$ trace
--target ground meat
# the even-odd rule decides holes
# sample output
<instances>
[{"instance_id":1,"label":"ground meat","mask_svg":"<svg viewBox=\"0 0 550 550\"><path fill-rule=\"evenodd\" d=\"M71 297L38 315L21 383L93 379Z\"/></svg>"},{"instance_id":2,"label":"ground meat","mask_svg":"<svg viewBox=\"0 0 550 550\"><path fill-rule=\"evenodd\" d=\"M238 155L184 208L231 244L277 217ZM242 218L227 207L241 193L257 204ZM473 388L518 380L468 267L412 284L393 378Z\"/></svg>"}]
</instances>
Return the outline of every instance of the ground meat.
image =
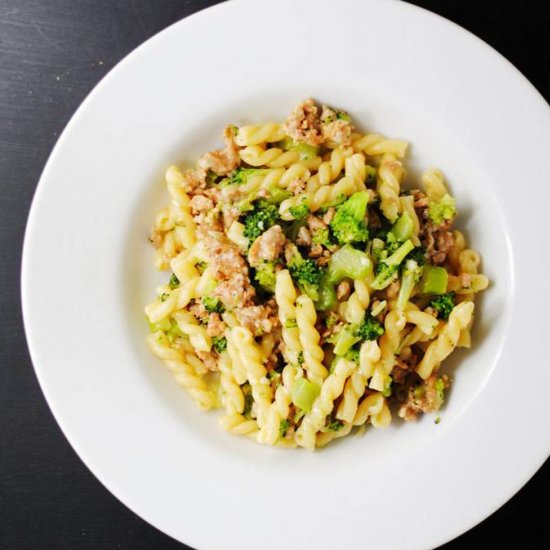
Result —
<instances>
[{"instance_id":1,"label":"ground meat","mask_svg":"<svg viewBox=\"0 0 550 550\"><path fill-rule=\"evenodd\" d=\"M324 105L321 116L321 124L322 134L325 139L326 140L341 146L350 146L352 142L351 137L354 127L350 120L339 119L336 112Z\"/></svg>"},{"instance_id":2,"label":"ground meat","mask_svg":"<svg viewBox=\"0 0 550 550\"><path fill-rule=\"evenodd\" d=\"M248 276L248 268L245 260L237 246L228 239L223 233L215 231L209 231L204 237L205 247L208 257L208 265L212 268L214 277L219 280L226 280L231 278L237 273Z\"/></svg>"},{"instance_id":3,"label":"ground meat","mask_svg":"<svg viewBox=\"0 0 550 550\"><path fill-rule=\"evenodd\" d=\"M214 205L213 201L209 198L201 194L196 194L198 195L194 195L190 201L190 205L193 213L197 213L206 212L213 209Z\"/></svg>"},{"instance_id":4,"label":"ground meat","mask_svg":"<svg viewBox=\"0 0 550 550\"><path fill-rule=\"evenodd\" d=\"M277 323L277 316L273 314L273 308L266 306L251 306L238 309L235 312L240 324L244 327L247 328L256 336L269 333L274 329Z\"/></svg>"},{"instance_id":5,"label":"ground meat","mask_svg":"<svg viewBox=\"0 0 550 550\"><path fill-rule=\"evenodd\" d=\"M312 240L311 235L308 229L304 226L302 226L299 230L297 236L296 243L300 246L308 247L312 244Z\"/></svg>"},{"instance_id":6,"label":"ground meat","mask_svg":"<svg viewBox=\"0 0 550 550\"><path fill-rule=\"evenodd\" d=\"M206 368L211 371L219 371L218 364L218 357L212 352L195 351L199 358L203 363Z\"/></svg>"},{"instance_id":7,"label":"ground meat","mask_svg":"<svg viewBox=\"0 0 550 550\"><path fill-rule=\"evenodd\" d=\"M326 225L330 224L330 223L334 217L336 211L334 207L329 207L323 216L323 221Z\"/></svg>"},{"instance_id":8,"label":"ground meat","mask_svg":"<svg viewBox=\"0 0 550 550\"><path fill-rule=\"evenodd\" d=\"M393 368L391 375L392 379L398 384L403 384L406 380L409 375L413 372L416 366L418 357L414 354L412 354L405 360L400 357L396 357L396 364Z\"/></svg>"},{"instance_id":9,"label":"ground meat","mask_svg":"<svg viewBox=\"0 0 550 550\"><path fill-rule=\"evenodd\" d=\"M406 421L414 420L421 413L438 411L442 403L438 394L436 386L438 375L433 373L427 380L419 385L410 387L406 401L400 407L397 414ZM444 375L441 378L446 389L449 385L448 376Z\"/></svg>"},{"instance_id":10,"label":"ground meat","mask_svg":"<svg viewBox=\"0 0 550 550\"><path fill-rule=\"evenodd\" d=\"M323 253L323 249L322 245L318 244L312 244L308 256L311 258L319 258Z\"/></svg>"},{"instance_id":11,"label":"ground meat","mask_svg":"<svg viewBox=\"0 0 550 550\"><path fill-rule=\"evenodd\" d=\"M206 188L206 171L201 169L191 169L193 170L188 170L183 173L183 187L186 192L190 194L194 194L197 190L201 190Z\"/></svg>"},{"instance_id":12,"label":"ground meat","mask_svg":"<svg viewBox=\"0 0 550 550\"><path fill-rule=\"evenodd\" d=\"M287 119L285 123L285 132L296 141L303 142L313 146L321 144L324 140L321 129L320 119L317 107L312 99L307 99L297 105L293 112Z\"/></svg>"},{"instance_id":13,"label":"ground meat","mask_svg":"<svg viewBox=\"0 0 550 550\"><path fill-rule=\"evenodd\" d=\"M286 239L282 229L279 225L274 225L257 238L252 244L249 250L248 259L251 266L256 267L260 265L264 261L272 261L278 258L284 246Z\"/></svg>"},{"instance_id":14,"label":"ground meat","mask_svg":"<svg viewBox=\"0 0 550 550\"><path fill-rule=\"evenodd\" d=\"M207 335L211 337L214 336L218 337L223 336L226 326L222 320L220 314L216 313L211 313L208 319L207 330L206 328Z\"/></svg>"},{"instance_id":15,"label":"ground meat","mask_svg":"<svg viewBox=\"0 0 550 550\"><path fill-rule=\"evenodd\" d=\"M351 291L351 285L347 280L346 282L345 280L338 284L336 293L338 301L344 301L348 299Z\"/></svg>"},{"instance_id":16,"label":"ground meat","mask_svg":"<svg viewBox=\"0 0 550 550\"><path fill-rule=\"evenodd\" d=\"M201 300L196 301L189 306L189 310L199 321L203 323L207 323L209 315L204 306Z\"/></svg>"},{"instance_id":17,"label":"ground meat","mask_svg":"<svg viewBox=\"0 0 550 550\"><path fill-rule=\"evenodd\" d=\"M240 307L244 307L250 303L255 294L255 290L251 285L248 276L241 273L236 273L231 279L219 283L212 292L212 296L220 298L225 307L229 309Z\"/></svg>"},{"instance_id":18,"label":"ground meat","mask_svg":"<svg viewBox=\"0 0 550 550\"><path fill-rule=\"evenodd\" d=\"M317 258L316 262L318 266L322 267L326 266L329 262L332 255L330 251L325 249L323 249L321 256Z\"/></svg>"},{"instance_id":19,"label":"ground meat","mask_svg":"<svg viewBox=\"0 0 550 550\"><path fill-rule=\"evenodd\" d=\"M454 245L454 236L450 230L452 226L453 220L445 220L442 224L435 226L429 219L429 199L420 191L416 190L412 192L414 200L414 207L420 223L420 230L419 235L422 245L426 248L428 260L433 264L438 265L444 263L448 253Z\"/></svg>"},{"instance_id":20,"label":"ground meat","mask_svg":"<svg viewBox=\"0 0 550 550\"><path fill-rule=\"evenodd\" d=\"M226 230L227 230L231 227L232 223L238 219L241 213L237 207L233 206L224 206L222 214L223 216L223 223Z\"/></svg>"},{"instance_id":21,"label":"ground meat","mask_svg":"<svg viewBox=\"0 0 550 550\"><path fill-rule=\"evenodd\" d=\"M222 176L226 175L238 167L240 163L239 150L234 138L235 131L233 127L229 126L224 130L225 149L216 150L205 154L199 160L199 167L204 170L211 170L218 175Z\"/></svg>"},{"instance_id":22,"label":"ground meat","mask_svg":"<svg viewBox=\"0 0 550 550\"><path fill-rule=\"evenodd\" d=\"M299 178L297 178L289 183L286 188L288 191L295 195L297 195L303 193L305 189L306 183L305 181Z\"/></svg>"}]
</instances>

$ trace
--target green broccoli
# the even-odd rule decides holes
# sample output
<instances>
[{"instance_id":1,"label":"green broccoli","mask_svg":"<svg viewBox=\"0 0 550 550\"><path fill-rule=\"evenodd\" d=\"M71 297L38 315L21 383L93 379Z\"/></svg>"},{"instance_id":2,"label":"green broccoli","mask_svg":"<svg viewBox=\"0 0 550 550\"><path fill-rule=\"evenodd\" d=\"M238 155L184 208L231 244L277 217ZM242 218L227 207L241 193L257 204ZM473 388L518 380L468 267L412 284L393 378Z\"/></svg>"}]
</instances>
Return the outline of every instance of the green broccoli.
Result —
<instances>
[{"instance_id":1,"label":"green broccoli","mask_svg":"<svg viewBox=\"0 0 550 550\"><path fill-rule=\"evenodd\" d=\"M316 245L320 245L328 248L332 243L330 233L328 227L324 227L317 230L312 236L312 243Z\"/></svg>"},{"instance_id":2,"label":"green broccoli","mask_svg":"<svg viewBox=\"0 0 550 550\"><path fill-rule=\"evenodd\" d=\"M297 221L302 221L306 219L309 213L309 209L308 205L306 201L302 201L302 203L298 205L289 208L289 212L293 219Z\"/></svg>"},{"instance_id":3,"label":"green broccoli","mask_svg":"<svg viewBox=\"0 0 550 550\"><path fill-rule=\"evenodd\" d=\"M384 387L381 393L385 397L390 397L392 393L392 384L393 380L391 376L388 375L384 382Z\"/></svg>"},{"instance_id":4,"label":"green broccoli","mask_svg":"<svg viewBox=\"0 0 550 550\"><path fill-rule=\"evenodd\" d=\"M317 156L319 152L319 147L307 144L308 143L294 141L291 137L287 136L284 139L276 143L276 146L289 151L293 151L298 152L300 161L305 161L310 160Z\"/></svg>"},{"instance_id":5,"label":"green broccoli","mask_svg":"<svg viewBox=\"0 0 550 550\"><path fill-rule=\"evenodd\" d=\"M407 259L414 260L418 266L425 266L427 259L427 252L425 246L417 246L407 255Z\"/></svg>"},{"instance_id":6,"label":"green broccoli","mask_svg":"<svg viewBox=\"0 0 550 550\"><path fill-rule=\"evenodd\" d=\"M344 356L344 358L350 361L357 363L359 363L359 355L360 351L357 346L353 345L347 352Z\"/></svg>"},{"instance_id":7,"label":"green broccoli","mask_svg":"<svg viewBox=\"0 0 550 550\"><path fill-rule=\"evenodd\" d=\"M328 419L330 420L327 425L327 428L332 431L339 431L344 425L342 421L337 419L333 420Z\"/></svg>"},{"instance_id":8,"label":"green broccoli","mask_svg":"<svg viewBox=\"0 0 550 550\"><path fill-rule=\"evenodd\" d=\"M366 220L367 207L369 198L369 194L365 191L361 191L355 193L342 204L338 207L334 216L330 223L330 227L335 238L342 245L355 242L366 242L369 237Z\"/></svg>"},{"instance_id":9,"label":"green broccoli","mask_svg":"<svg viewBox=\"0 0 550 550\"><path fill-rule=\"evenodd\" d=\"M376 168L372 166L368 165L366 165L366 172L365 185L368 187L372 187L376 182Z\"/></svg>"},{"instance_id":10,"label":"green broccoli","mask_svg":"<svg viewBox=\"0 0 550 550\"><path fill-rule=\"evenodd\" d=\"M438 201L431 201L428 208L428 216L432 223L437 226L442 224L446 220L450 220L456 217L457 213L455 199L448 194L446 194Z\"/></svg>"},{"instance_id":11,"label":"green broccoli","mask_svg":"<svg viewBox=\"0 0 550 550\"><path fill-rule=\"evenodd\" d=\"M391 255L381 260L378 264L376 269L377 273L376 277L371 286L374 290L382 290L391 284L396 277L399 267L409 252L413 250L414 246L411 240L407 240Z\"/></svg>"},{"instance_id":12,"label":"green broccoli","mask_svg":"<svg viewBox=\"0 0 550 550\"><path fill-rule=\"evenodd\" d=\"M435 387L437 393L438 409L444 402L444 392L446 388L446 385L444 380L443 377L440 377L436 380Z\"/></svg>"},{"instance_id":13,"label":"green broccoli","mask_svg":"<svg viewBox=\"0 0 550 550\"><path fill-rule=\"evenodd\" d=\"M226 183L230 185L243 185L249 182L249 179L253 176L257 175L261 175L267 172L267 169L263 169L247 168L239 167L233 171L229 177Z\"/></svg>"},{"instance_id":14,"label":"green broccoli","mask_svg":"<svg viewBox=\"0 0 550 550\"><path fill-rule=\"evenodd\" d=\"M277 206L262 200L257 202L253 205L253 209L244 215L244 224L245 228L243 234L247 238L250 245L263 233L278 221L279 214Z\"/></svg>"},{"instance_id":15,"label":"green broccoli","mask_svg":"<svg viewBox=\"0 0 550 550\"><path fill-rule=\"evenodd\" d=\"M292 193L283 188L277 186L278 185L271 185L267 186L268 196L266 199L269 203L275 204L279 204L286 199L292 196Z\"/></svg>"},{"instance_id":16,"label":"green broccoli","mask_svg":"<svg viewBox=\"0 0 550 550\"><path fill-rule=\"evenodd\" d=\"M218 353L222 353L223 351L227 349L227 340L225 337L221 337L213 336L212 339L212 343L213 347Z\"/></svg>"},{"instance_id":17,"label":"green broccoli","mask_svg":"<svg viewBox=\"0 0 550 550\"><path fill-rule=\"evenodd\" d=\"M256 267L254 276L254 280L260 285L262 289L268 292L275 293L275 288L276 272L275 270L276 262L272 261L264 261L260 266Z\"/></svg>"},{"instance_id":18,"label":"green broccoli","mask_svg":"<svg viewBox=\"0 0 550 550\"><path fill-rule=\"evenodd\" d=\"M319 298L319 287L323 274L323 270L317 265L315 261L309 258L304 258L297 249L287 265L292 278L300 288L304 292L310 296L316 302Z\"/></svg>"},{"instance_id":19,"label":"green broccoli","mask_svg":"<svg viewBox=\"0 0 550 550\"><path fill-rule=\"evenodd\" d=\"M395 240L400 243L405 241L411 237L413 232L414 228L413 220L407 212L404 212L398 219L392 227L388 235L389 238L390 234Z\"/></svg>"},{"instance_id":20,"label":"green broccoli","mask_svg":"<svg viewBox=\"0 0 550 550\"><path fill-rule=\"evenodd\" d=\"M206 296L202 298L202 302L205 308L208 313L224 313L225 309L219 298L210 296Z\"/></svg>"},{"instance_id":21,"label":"green broccoli","mask_svg":"<svg viewBox=\"0 0 550 550\"><path fill-rule=\"evenodd\" d=\"M455 293L451 291L451 292L434 297L428 304L438 312L438 317L447 320L451 312L455 305Z\"/></svg>"},{"instance_id":22,"label":"green broccoli","mask_svg":"<svg viewBox=\"0 0 550 550\"><path fill-rule=\"evenodd\" d=\"M416 261L412 259L407 259L402 271L401 282L397 302L397 308L402 311L404 310L410 298L415 287L422 275L423 271L423 267L418 265Z\"/></svg>"},{"instance_id":23,"label":"green broccoli","mask_svg":"<svg viewBox=\"0 0 550 550\"><path fill-rule=\"evenodd\" d=\"M178 287L180 284L178 277L174 274L173 273L169 281L168 285L170 289L174 289Z\"/></svg>"},{"instance_id":24,"label":"green broccoli","mask_svg":"<svg viewBox=\"0 0 550 550\"><path fill-rule=\"evenodd\" d=\"M347 324L331 337L331 342L334 343L334 347L333 351L336 356L344 357L348 354L350 350L361 338L357 333L358 327L357 325Z\"/></svg>"},{"instance_id":25,"label":"green broccoli","mask_svg":"<svg viewBox=\"0 0 550 550\"><path fill-rule=\"evenodd\" d=\"M363 279L372 273L372 263L366 253L356 249L347 244L334 253L330 259L327 270L327 278L329 283L337 284L347 277L354 279Z\"/></svg>"},{"instance_id":26,"label":"green broccoli","mask_svg":"<svg viewBox=\"0 0 550 550\"><path fill-rule=\"evenodd\" d=\"M384 328L373 316L368 313L366 313L364 318L360 325L355 329L355 335L362 340L375 340L384 334Z\"/></svg>"},{"instance_id":27,"label":"green broccoli","mask_svg":"<svg viewBox=\"0 0 550 550\"><path fill-rule=\"evenodd\" d=\"M285 419L280 421L279 430L279 437L284 438L289 427L290 427L290 423L288 419Z\"/></svg>"}]
</instances>

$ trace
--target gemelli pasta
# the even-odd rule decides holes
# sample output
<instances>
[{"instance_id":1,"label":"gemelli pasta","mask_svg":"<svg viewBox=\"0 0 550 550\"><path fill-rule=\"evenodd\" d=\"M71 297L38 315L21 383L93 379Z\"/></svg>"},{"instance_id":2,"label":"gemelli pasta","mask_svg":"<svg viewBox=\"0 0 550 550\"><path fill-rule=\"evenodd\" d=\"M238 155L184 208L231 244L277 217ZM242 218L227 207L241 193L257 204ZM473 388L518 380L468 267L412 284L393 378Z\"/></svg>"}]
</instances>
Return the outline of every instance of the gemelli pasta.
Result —
<instances>
[{"instance_id":1,"label":"gemelli pasta","mask_svg":"<svg viewBox=\"0 0 550 550\"><path fill-rule=\"evenodd\" d=\"M487 278L479 272L480 254L468 248L465 235L452 227L458 211L440 170L431 169L421 176L421 187L407 181L404 163L408 142L371 133L358 134L348 113L314 103L310 98L298 104L286 121L224 129L225 148L205 153L192 170L169 166L165 177L171 203L156 216L150 239L156 250L155 266L172 272L145 311L150 326L149 347L160 358L201 409L223 408L220 425L231 433L248 436L263 444L314 449L368 425L386 428L394 415L407 421L441 408L450 380L439 368L456 347L470 347L475 295L489 286Z\"/></svg>"}]
</instances>

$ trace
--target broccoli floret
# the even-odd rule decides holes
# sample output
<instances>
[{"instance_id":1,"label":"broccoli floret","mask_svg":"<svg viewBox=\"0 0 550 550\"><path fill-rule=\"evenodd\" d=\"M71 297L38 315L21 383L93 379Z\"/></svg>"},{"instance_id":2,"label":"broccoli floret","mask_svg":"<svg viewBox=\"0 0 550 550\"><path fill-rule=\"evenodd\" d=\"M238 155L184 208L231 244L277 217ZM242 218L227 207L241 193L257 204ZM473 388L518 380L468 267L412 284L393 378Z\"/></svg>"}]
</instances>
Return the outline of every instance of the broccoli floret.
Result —
<instances>
[{"instance_id":1,"label":"broccoli floret","mask_svg":"<svg viewBox=\"0 0 550 550\"><path fill-rule=\"evenodd\" d=\"M383 390L381 392L384 397L390 397L392 393L392 384L393 380L391 376L388 375L385 381Z\"/></svg>"},{"instance_id":2,"label":"broccoli floret","mask_svg":"<svg viewBox=\"0 0 550 550\"><path fill-rule=\"evenodd\" d=\"M437 393L438 407L436 408L439 408L444 402L444 392L446 388L446 385L444 380L442 376L436 380L435 387Z\"/></svg>"},{"instance_id":3,"label":"broccoli floret","mask_svg":"<svg viewBox=\"0 0 550 550\"><path fill-rule=\"evenodd\" d=\"M219 337L213 336L212 339L212 343L213 347L218 353L222 353L223 351L227 349L227 339L224 337Z\"/></svg>"},{"instance_id":4,"label":"broccoli floret","mask_svg":"<svg viewBox=\"0 0 550 550\"><path fill-rule=\"evenodd\" d=\"M317 230L312 236L312 243L316 245L320 245L329 248L332 244L329 230L326 226Z\"/></svg>"},{"instance_id":5,"label":"broccoli floret","mask_svg":"<svg viewBox=\"0 0 550 550\"><path fill-rule=\"evenodd\" d=\"M415 260L411 259L407 259L402 273L401 281L397 303L397 308L400 310L404 310L406 305L408 302L416 285L422 276L423 271L423 267L419 266Z\"/></svg>"},{"instance_id":6,"label":"broccoli floret","mask_svg":"<svg viewBox=\"0 0 550 550\"><path fill-rule=\"evenodd\" d=\"M372 187L376 182L376 168L372 166L368 165L366 165L366 174L365 185L368 187Z\"/></svg>"},{"instance_id":7,"label":"broccoli floret","mask_svg":"<svg viewBox=\"0 0 550 550\"><path fill-rule=\"evenodd\" d=\"M250 177L261 174L266 172L266 169L261 169L247 168L239 167L232 172L227 183L233 185L243 185L248 183Z\"/></svg>"},{"instance_id":8,"label":"broccoli floret","mask_svg":"<svg viewBox=\"0 0 550 550\"><path fill-rule=\"evenodd\" d=\"M286 436L286 433L289 427L290 427L290 423L288 419L286 419L280 421L279 430L279 437L283 438L284 437Z\"/></svg>"},{"instance_id":9,"label":"broccoli floret","mask_svg":"<svg viewBox=\"0 0 550 550\"><path fill-rule=\"evenodd\" d=\"M202 298L202 302L205 308L208 313L224 313L225 309L219 298L214 297L210 296L206 296Z\"/></svg>"},{"instance_id":10,"label":"broccoli floret","mask_svg":"<svg viewBox=\"0 0 550 550\"><path fill-rule=\"evenodd\" d=\"M327 424L327 428L332 431L339 431L344 425L342 421L338 420L332 420Z\"/></svg>"},{"instance_id":11,"label":"broccoli floret","mask_svg":"<svg viewBox=\"0 0 550 550\"><path fill-rule=\"evenodd\" d=\"M297 249L288 264L288 268L292 278L300 288L304 292L310 296L315 301L319 300L319 288L322 276L323 276L323 270L317 265L315 261L309 258L304 258Z\"/></svg>"},{"instance_id":12,"label":"broccoli floret","mask_svg":"<svg viewBox=\"0 0 550 550\"><path fill-rule=\"evenodd\" d=\"M413 249L407 256L407 258L416 262L418 266L423 266L426 264L427 256L427 252L425 246L418 246Z\"/></svg>"},{"instance_id":13,"label":"broccoli floret","mask_svg":"<svg viewBox=\"0 0 550 550\"><path fill-rule=\"evenodd\" d=\"M336 213L330 223L330 227L334 236L341 245L356 242L365 242L369 239L369 234L365 220L369 195L366 191L355 192L351 197L338 207Z\"/></svg>"},{"instance_id":14,"label":"broccoli floret","mask_svg":"<svg viewBox=\"0 0 550 550\"><path fill-rule=\"evenodd\" d=\"M246 238L251 245L256 239L258 237L278 221L278 209L276 205L263 201L258 201L253 205L253 209L245 214L244 219L245 228L243 233Z\"/></svg>"},{"instance_id":15,"label":"broccoli floret","mask_svg":"<svg viewBox=\"0 0 550 550\"><path fill-rule=\"evenodd\" d=\"M333 351L335 355L342 357L346 356L351 348L360 340L360 336L357 334L358 326L349 324L343 327L335 334L331 335L330 341L335 344Z\"/></svg>"},{"instance_id":16,"label":"broccoli floret","mask_svg":"<svg viewBox=\"0 0 550 550\"><path fill-rule=\"evenodd\" d=\"M366 313L364 318L360 325L356 328L355 335L362 340L375 340L384 334L384 327L373 316L368 313Z\"/></svg>"},{"instance_id":17,"label":"broccoli floret","mask_svg":"<svg viewBox=\"0 0 550 550\"><path fill-rule=\"evenodd\" d=\"M451 312L455 305L455 293L451 291L451 292L444 294L439 295L435 297L431 300L429 305L433 308L438 312L438 317L447 320Z\"/></svg>"},{"instance_id":18,"label":"broccoli floret","mask_svg":"<svg viewBox=\"0 0 550 550\"><path fill-rule=\"evenodd\" d=\"M446 194L438 201L431 201L428 208L428 216L434 225L441 225L446 220L453 219L457 214L455 199L448 194Z\"/></svg>"},{"instance_id":19,"label":"broccoli floret","mask_svg":"<svg viewBox=\"0 0 550 550\"><path fill-rule=\"evenodd\" d=\"M347 352L344 356L344 358L350 361L357 363L359 363L359 357L360 351L357 346L352 346Z\"/></svg>"},{"instance_id":20,"label":"broccoli floret","mask_svg":"<svg viewBox=\"0 0 550 550\"><path fill-rule=\"evenodd\" d=\"M170 279L168 285L170 289L174 289L178 287L180 283L178 277L174 274L173 273Z\"/></svg>"},{"instance_id":21,"label":"broccoli floret","mask_svg":"<svg viewBox=\"0 0 550 550\"><path fill-rule=\"evenodd\" d=\"M264 261L260 266L256 268L254 276L255 281L262 287L265 291L273 293L275 292L275 287L276 273L275 268L276 262L270 261Z\"/></svg>"},{"instance_id":22,"label":"broccoli floret","mask_svg":"<svg viewBox=\"0 0 550 550\"><path fill-rule=\"evenodd\" d=\"M413 250L414 246L410 240L407 240L391 255L383 259L378 263L376 271L377 273L376 277L371 286L374 290L381 290L390 285L397 275L399 266L403 261L409 252Z\"/></svg>"},{"instance_id":23,"label":"broccoli floret","mask_svg":"<svg viewBox=\"0 0 550 550\"><path fill-rule=\"evenodd\" d=\"M289 212L292 216L294 220L299 221L303 221L308 216L309 212L309 208L306 202L302 200L302 203L298 205L289 208Z\"/></svg>"},{"instance_id":24,"label":"broccoli floret","mask_svg":"<svg viewBox=\"0 0 550 550\"><path fill-rule=\"evenodd\" d=\"M211 170L208 170L206 174L205 180L208 185L212 185L216 183L220 178L216 173Z\"/></svg>"},{"instance_id":25,"label":"broccoli floret","mask_svg":"<svg viewBox=\"0 0 550 550\"><path fill-rule=\"evenodd\" d=\"M162 302L166 301L169 296L169 294L167 293L162 293L159 297L160 302Z\"/></svg>"}]
</instances>

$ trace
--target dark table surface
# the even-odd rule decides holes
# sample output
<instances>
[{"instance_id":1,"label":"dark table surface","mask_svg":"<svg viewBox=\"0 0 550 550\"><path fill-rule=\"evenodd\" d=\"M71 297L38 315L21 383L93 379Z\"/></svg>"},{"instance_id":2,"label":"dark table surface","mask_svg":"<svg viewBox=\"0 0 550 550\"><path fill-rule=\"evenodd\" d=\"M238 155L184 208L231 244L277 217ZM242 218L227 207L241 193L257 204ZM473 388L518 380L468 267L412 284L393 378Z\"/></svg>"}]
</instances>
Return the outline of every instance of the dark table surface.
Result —
<instances>
[{"instance_id":1,"label":"dark table surface","mask_svg":"<svg viewBox=\"0 0 550 550\"><path fill-rule=\"evenodd\" d=\"M60 431L45 402L34 375L25 340L20 310L19 285L21 247L29 206L42 169L55 142L78 105L100 79L131 50L169 24L217 2L209 0L0 0L0 336L0 549L172 549L184 547L148 525L118 502L83 465ZM483 38L516 65L548 100L550 96L550 60L549 15L543 8L544 2L436 0L411 2L441 14ZM550 466L549 461L512 500L474 529L446 545L444 549L465 548L476 543L514 543L525 549L544 547L538 538L546 525ZM410 505L414 505L414 495L409 496Z\"/></svg>"}]
</instances>

